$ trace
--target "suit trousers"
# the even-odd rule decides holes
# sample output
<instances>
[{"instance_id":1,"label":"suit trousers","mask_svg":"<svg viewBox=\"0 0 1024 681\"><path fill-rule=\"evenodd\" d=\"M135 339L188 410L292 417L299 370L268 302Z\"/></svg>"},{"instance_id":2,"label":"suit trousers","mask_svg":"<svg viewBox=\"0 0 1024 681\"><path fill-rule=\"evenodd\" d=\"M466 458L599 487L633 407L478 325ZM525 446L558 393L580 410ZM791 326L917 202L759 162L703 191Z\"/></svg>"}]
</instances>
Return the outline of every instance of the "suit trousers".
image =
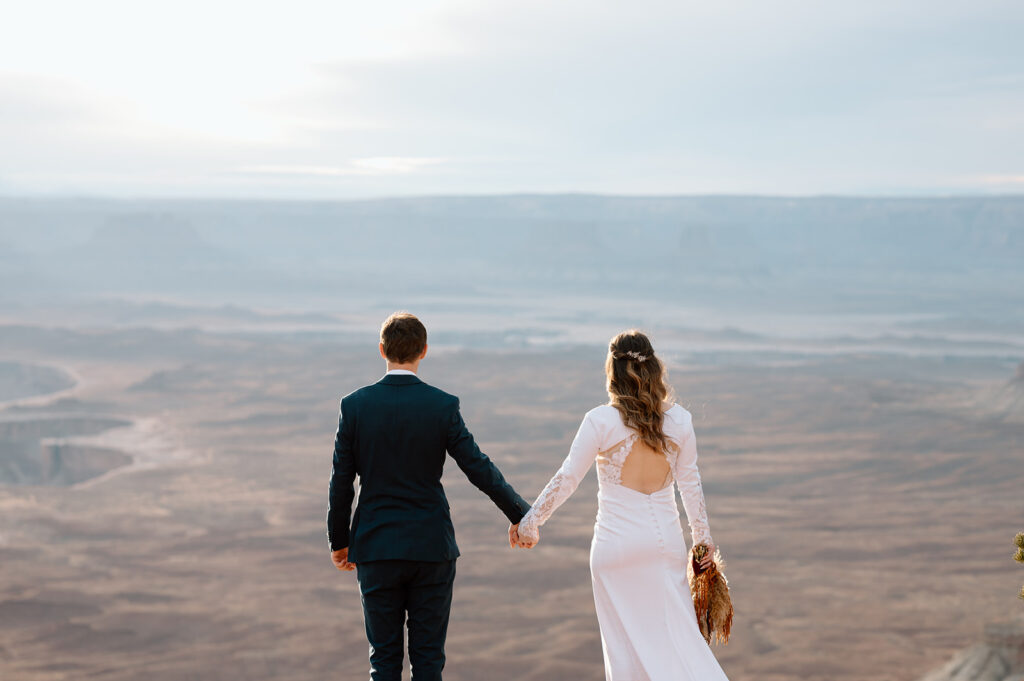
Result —
<instances>
[{"instance_id":1,"label":"suit trousers","mask_svg":"<svg viewBox=\"0 0 1024 681\"><path fill-rule=\"evenodd\" d=\"M451 605L456 561L379 560L357 563L357 576L361 594L366 633L370 646L370 678L374 681L400 681L403 664L403 627L408 626L408 647L413 681L441 681L445 658L444 648Z\"/></svg>"}]
</instances>

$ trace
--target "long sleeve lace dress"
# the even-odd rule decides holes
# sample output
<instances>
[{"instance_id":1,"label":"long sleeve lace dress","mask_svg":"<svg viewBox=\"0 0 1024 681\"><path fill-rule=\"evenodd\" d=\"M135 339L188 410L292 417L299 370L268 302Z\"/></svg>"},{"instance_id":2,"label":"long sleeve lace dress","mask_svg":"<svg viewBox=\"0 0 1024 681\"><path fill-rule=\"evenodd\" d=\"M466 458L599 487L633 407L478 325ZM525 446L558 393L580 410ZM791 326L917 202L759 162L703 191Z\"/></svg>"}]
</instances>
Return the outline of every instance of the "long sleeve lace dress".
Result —
<instances>
[{"instance_id":1,"label":"long sleeve lace dress","mask_svg":"<svg viewBox=\"0 0 1024 681\"><path fill-rule=\"evenodd\" d=\"M684 541L674 489L678 487L694 543L713 544L697 462L696 439L689 411L676 404L665 412L664 433L678 446L666 454L668 469L664 485L649 495L622 482L630 457L643 457L637 432L625 426L617 409L607 404L587 412L563 463L521 521L518 531L522 538L537 540L540 526L571 496L596 460L599 484L598 509L590 557L595 602L600 627L607 681L728 681L700 632L686 578L688 550Z\"/></svg>"}]
</instances>

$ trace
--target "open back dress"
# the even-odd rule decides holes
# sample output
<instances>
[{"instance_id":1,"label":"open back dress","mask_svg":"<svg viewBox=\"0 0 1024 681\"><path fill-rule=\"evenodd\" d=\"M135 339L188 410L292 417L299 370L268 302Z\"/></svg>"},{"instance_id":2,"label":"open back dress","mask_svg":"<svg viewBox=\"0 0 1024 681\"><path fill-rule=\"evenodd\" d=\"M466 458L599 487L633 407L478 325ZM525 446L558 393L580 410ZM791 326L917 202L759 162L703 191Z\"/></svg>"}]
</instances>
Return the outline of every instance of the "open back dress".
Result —
<instances>
[{"instance_id":1,"label":"open back dress","mask_svg":"<svg viewBox=\"0 0 1024 681\"><path fill-rule=\"evenodd\" d=\"M586 413L562 466L545 487L517 528L522 539L537 540L540 527L574 491L596 460L599 483L598 508L590 556L590 564L596 609L600 628L607 681L728 681L726 676L700 632L686 577L687 552L674 491L678 488L688 520L692 542L712 544L697 461L697 449L691 414L678 404L665 411L663 432L676 446L664 455L651 449L639 439L639 433L625 425L617 408L604 404Z\"/></svg>"}]
</instances>

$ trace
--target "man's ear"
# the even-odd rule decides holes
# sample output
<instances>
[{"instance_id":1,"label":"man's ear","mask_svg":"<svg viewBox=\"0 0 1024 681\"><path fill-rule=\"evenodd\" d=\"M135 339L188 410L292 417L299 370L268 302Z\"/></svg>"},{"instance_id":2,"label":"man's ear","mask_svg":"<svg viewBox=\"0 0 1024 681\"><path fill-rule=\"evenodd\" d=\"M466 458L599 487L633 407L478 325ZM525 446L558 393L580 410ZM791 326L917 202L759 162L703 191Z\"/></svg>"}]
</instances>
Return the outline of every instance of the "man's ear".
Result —
<instances>
[{"instance_id":1,"label":"man's ear","mask_svg":"<svg viewBox=\"0 0 1024 681\"><path fill-rule=\"evenodd\" d=\"M383 359L387 360L387 357L385 353L383 343L379 343L379 350L380 354Z\"/></svg>"},{"instance_id":2,"label":"man's ear","mask_svg":"<svg viewBox=\"0 0 1024 681\"><path fill-rule=\"evenodd\" d=\"M419 360L420 360L424 359L427 354L428 349L428 345L426 343L422 352L419 358Z\"/></svg>"}]
</instances>

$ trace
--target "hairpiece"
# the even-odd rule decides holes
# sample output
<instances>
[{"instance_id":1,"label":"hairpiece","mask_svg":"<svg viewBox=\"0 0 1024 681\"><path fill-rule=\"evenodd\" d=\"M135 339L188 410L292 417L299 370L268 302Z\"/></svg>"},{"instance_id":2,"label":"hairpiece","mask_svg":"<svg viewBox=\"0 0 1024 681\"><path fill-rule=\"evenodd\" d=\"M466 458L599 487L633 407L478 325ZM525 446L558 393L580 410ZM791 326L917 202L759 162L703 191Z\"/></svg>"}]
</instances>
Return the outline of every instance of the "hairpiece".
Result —
<instances>
[{"instance_id":1,"label":"hairpiece","mask_svg":"<svg viewBox=\"0 0 1024 681\"><path fill-rule=\"evenodd\" d=\"M631 350L624 353L626 356L630 357L638 362L642 362L646 361L650 356L639 353L641 352Z\"/></svg>"}]
</instances>

